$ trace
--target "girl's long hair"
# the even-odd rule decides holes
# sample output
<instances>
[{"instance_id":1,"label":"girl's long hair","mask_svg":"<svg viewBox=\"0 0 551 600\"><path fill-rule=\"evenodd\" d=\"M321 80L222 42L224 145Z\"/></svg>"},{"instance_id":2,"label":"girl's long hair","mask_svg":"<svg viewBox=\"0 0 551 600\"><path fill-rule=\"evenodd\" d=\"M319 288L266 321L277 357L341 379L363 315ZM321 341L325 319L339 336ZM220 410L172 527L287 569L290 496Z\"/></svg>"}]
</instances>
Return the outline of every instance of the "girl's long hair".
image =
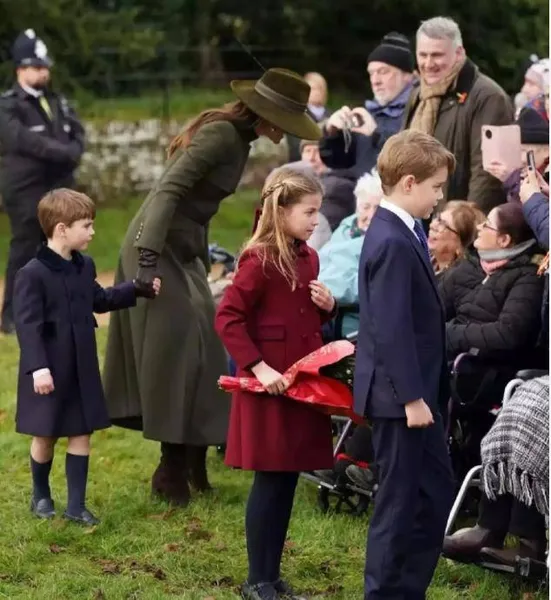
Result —
<instances>
[{"instance_id":1,"label":"girl's long hair","mask_svg":"<svg viewBox=\"0 0 551 600\"><path fill-rule=\"evenodd\" d=\"M175 151L181 148L185 149L189 144L191 140L200 127L208 123L219 121L227 121L253 127L258 118L242 101L238 100L230 103L226 104L220 108L208 109L202 112L185 126L181 133L175 136L170 143L167 153L169 159Z\"/></svg>"},{"instance_id":2,"label":"girl's long hair","mask_svg":"<svg viewBox=\"0 0 551 600\"><path fill-rule=\"evenodd\" d=\"M297 276L295 266L295 241L286 234L286 217L284 209L291 207L299 203L305 195L318 194L323 195L323 189L317 177L308 174L288 167L281 167L273 172L267 179L262 190L261 205L261 213L256 229L251 238L244 246L243 251L253 250L259 253L264 264L269 260L274 262L276 268L283 276L294 291L297 283Z\"/></svg>"}]
</instances>

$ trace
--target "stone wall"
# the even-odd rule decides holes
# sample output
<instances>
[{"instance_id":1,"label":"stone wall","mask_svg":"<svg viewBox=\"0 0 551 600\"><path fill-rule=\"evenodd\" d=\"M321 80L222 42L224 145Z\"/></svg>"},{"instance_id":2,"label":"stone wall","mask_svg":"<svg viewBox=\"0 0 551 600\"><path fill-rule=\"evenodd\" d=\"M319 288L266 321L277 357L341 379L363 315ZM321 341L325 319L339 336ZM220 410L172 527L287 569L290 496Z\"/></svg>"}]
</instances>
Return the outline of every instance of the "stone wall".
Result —
<instances>
[{"instance_id":1,"label":"stone wall","mask_svg":"<svg viewBox=\"0 0 551 600\"><path fill-rule=\"evenodd\" d=\"M181 123L172 122L168 124L157 120L144 120L136 122L110 122L103 125L86 124L87 136L87 149L78 172L79 186L92 196L99 204L136 194L145 194L163 170L168 142L182 127ZM253 186L260 186L271 169L286 162L287 148L284 141L278 147L264 137L253 142L249 160L240 185L248 187Z\"/></svg>"}]
</instances>

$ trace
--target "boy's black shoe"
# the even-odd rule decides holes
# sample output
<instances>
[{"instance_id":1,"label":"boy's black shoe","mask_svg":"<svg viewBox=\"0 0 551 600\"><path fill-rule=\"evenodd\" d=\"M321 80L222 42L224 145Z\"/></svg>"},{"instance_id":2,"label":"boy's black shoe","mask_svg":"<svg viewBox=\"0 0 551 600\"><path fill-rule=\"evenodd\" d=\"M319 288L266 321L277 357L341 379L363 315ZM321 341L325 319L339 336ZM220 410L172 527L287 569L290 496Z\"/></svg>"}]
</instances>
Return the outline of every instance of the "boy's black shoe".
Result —
<instances>
[{"instance_id":1,"label":"boy's black shoe","mask_svg":"<svg viewBox=\"0 0 551 600\"><path fill-rule=\"evenodd\" d=\"M285 581L280 579L273 585L280 598L286 600L307 600L305 596L297 595L290 585Z\"/></svg>"},{"instance_id":2,"label":"boy's black shoe","mask_svg":"<svg viewBox=\"0 0 551 600\"><path fill-rule=\"evenodd\" d=\"M98 525L101 521L93 515L88 509L83 509L80 513L76 514L71 514L65 511L62 517L73 522L84 525L89 527Z\"/></svg>"},{"instance_id":3,"label":"boy's black shoe","mask_svg":"<svg viewBox=\"0 0 551 600\"><path fill-rule=\"evenodd\" d=\"M54 503L51 498L42 498L37 500L33 498L31 502L31 512L36 516L43 519L50 519L55 517L55 512Z\"/></svg>"},{"instance_id":4,"label":"boy's black shoe","mask_svg":"<svg viewBox=\"0 0 551 600\"><path fill-rule=\"evenodd\" d=\"M246 583L241 586L241 596L243 600L278 600L280 598L273 585L269 583L261 583L253 585Z\"/></svg>"}]
</instances>

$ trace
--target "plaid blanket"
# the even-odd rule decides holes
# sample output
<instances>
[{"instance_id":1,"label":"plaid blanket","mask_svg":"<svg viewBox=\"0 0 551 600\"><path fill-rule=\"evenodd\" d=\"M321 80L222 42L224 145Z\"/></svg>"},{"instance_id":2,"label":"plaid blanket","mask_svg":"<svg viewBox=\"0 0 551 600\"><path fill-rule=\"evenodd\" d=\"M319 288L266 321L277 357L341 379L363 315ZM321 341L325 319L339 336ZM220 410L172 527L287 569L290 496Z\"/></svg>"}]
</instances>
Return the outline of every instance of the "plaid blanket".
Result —
<instances>
[{"instance_id":1,"label":"plaid blanket","mask_svg":"<svg viewBox=\"0 0 551 600\"><path fill-rule=\"evenodd\" d=\"M490 500L495 500L497 495L510 493L518 500L529 506L534 505L541 514L547 515L549 511L549 375L522 383L502 408L493 427L483 440L481 445L482 467L482 479L485 493Z\"/></svg>"}]
</instances>

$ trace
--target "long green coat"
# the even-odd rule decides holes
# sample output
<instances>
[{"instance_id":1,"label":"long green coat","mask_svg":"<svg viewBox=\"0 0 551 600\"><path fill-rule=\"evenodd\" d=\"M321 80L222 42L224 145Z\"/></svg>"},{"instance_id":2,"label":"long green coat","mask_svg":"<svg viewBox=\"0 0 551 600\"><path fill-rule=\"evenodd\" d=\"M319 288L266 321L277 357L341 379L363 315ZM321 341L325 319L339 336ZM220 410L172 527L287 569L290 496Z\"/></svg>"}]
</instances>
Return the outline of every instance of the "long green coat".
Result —
<instances>
[{"instance_id":1,"label":"long green coat","mask_svg":"<svg viewBox=\"0 0 551 600\"><path fill-rule=\"evenodd\" d=\"M169 160L164 172L130 224L122 246L116 280L122 281L134 278L138 265L138 248L147 248L160 254L158 266L162 277L162 290L154 301L139 299L136 307L113 314L110 322L104 373L104 383L109 414L114 424L142 430L145 438L166 442L195 445L211 445L223 443L226 439L230 397L217 388L217 378L226 371L226 354L214 330L214 303L208 286L205 260L208 255L207 228L221 201L235 191L242 174L254 135L251 129L241 129L229 122L221 121L204 125L199 129L186 149L177 151Z\"/></svg>"}]
</instances>

